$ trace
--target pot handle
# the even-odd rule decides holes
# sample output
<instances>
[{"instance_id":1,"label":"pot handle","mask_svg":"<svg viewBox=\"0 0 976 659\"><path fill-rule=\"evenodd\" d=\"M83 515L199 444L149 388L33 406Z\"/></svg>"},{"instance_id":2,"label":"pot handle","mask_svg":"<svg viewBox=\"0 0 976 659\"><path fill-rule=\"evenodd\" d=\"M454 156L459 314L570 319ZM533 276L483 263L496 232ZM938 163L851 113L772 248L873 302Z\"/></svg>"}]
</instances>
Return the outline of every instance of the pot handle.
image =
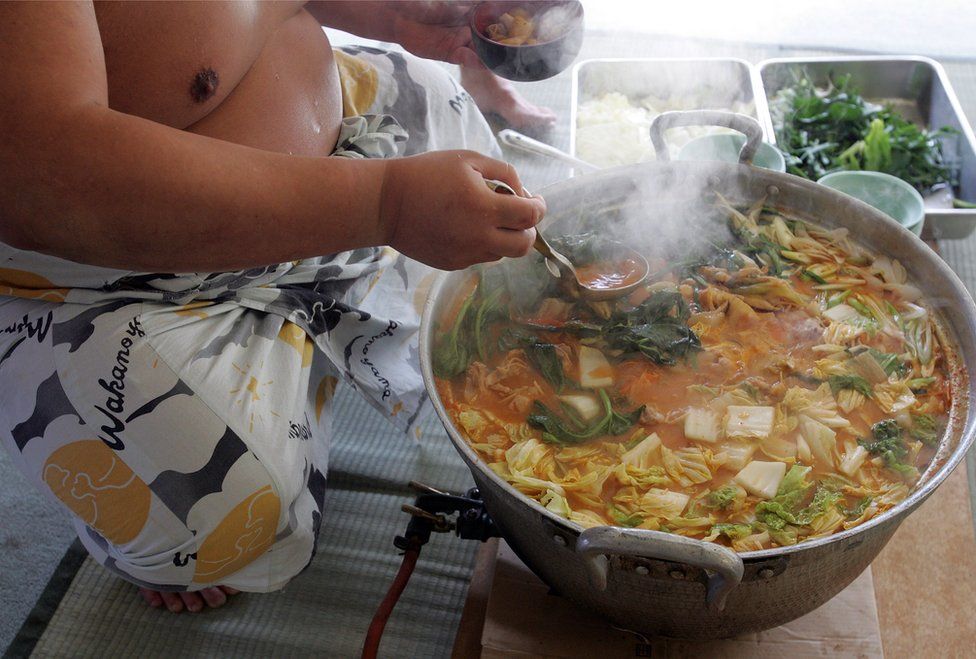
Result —
<instances>
[{"instance_id":1,"label":"pot handle","mask_svg":"<svg viewBox=\"0 0 976 659\"><path fill-rule=\"evenodd\" d=\"M759 123L750 116L732 112L713 110L693 110L689 111L668 111L657 116L652 122L650 128L650 137L658 161L670 161L670 154L664 139L664 133L670 128L689 126L718 126L732 129L744 134L746 141L739 153L739 164L751 164L763 140L763 132Z\"/></svg>"},{"instance_id":2,"label":"pot handle","mask_svg":"<svg viewBox=\"0 0 976 659\"><path fill-rule=\"evenodd\" d=\"M733 551L721 545L653 530L604 526L586 529L580 535L576 544L576 551L584 557L592 585L599 591L607 590L609 567L608 555L623 555L688 564L709 572L706 599L708 605L718 611L723 610L729 593L737 587L743 577L744 565L740 557Z\"/></svg>"}]
</instances>

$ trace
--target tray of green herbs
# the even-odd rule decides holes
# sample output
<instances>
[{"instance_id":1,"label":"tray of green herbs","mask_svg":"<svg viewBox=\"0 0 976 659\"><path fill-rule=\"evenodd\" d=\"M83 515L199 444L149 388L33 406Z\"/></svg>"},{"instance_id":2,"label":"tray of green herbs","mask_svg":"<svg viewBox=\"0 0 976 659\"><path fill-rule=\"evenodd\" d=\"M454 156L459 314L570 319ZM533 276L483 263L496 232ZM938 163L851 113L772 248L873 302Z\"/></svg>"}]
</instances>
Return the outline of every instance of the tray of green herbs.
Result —
<instances>
[{"instance_id":1,"label":"tray of green herbs","mask_svg":"<svg viewBox=\"0 0 976 659\"><path fill-rule=\"evenodd\" d=\"M954 173L944 156L940 137L956 134L955 128L944 126L931 131L908 120L890 105L868 101L860 93L848 74L831 78L826 88L817 87L808 76L802 75L795 84L780 91L771 107L777 143L786 157L788 172L814 181L835 170L864 170L884 172L904 180L924 194L943 184L955 185Z\"/></svg>"},{"instance_id":2,"label":"tray of green herbs","mask_svg":"<svg viewBox=\"0 0 976 659\"><path fill-rule=\"evenodd\" d=\"M866 170L890 173L913 185L926 199L926 224L937 238L966 238L976 227L976 163L976 138L942 67L932 59L913 56L862 56L834 58L784 58L762 61L756 69L756 86L762 90L758 110L766 131L785 155L788 173L815 180L834 170Z\"/></svg>"}]
</instances>

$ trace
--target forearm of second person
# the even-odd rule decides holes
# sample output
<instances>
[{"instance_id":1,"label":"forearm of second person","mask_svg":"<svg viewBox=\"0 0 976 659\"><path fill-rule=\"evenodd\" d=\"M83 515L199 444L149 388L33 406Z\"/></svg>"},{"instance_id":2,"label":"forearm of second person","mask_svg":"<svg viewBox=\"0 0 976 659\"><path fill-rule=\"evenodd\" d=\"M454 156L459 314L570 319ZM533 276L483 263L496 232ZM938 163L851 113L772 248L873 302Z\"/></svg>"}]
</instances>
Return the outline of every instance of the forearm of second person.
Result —
<instances>
[{"instance_id":1,"label":"forearm of second person","mask_svg":"<svg viewBox=\"0 0 976 659\"><path fill-rule=\"evenodd\" d=\"M385 162L376 160L294 157L241 146L177 130L102 107L90 106L62 118L57 126L48 126L43 137L26 135L0 149L0 204L4 209L0 239L12 245L84 263L137 271L184 272L234 270L384 243L387 238L379 219Z\"/></svg>"},{"instance_id":2,"label":"forearm of second person","mask_svg":"<svg viewBox=\"0 0 976 659\"><path fill-rule=\"evenodd\" d=\"M364 38L388 42L395 41L394 23L399 13L396 2L391 3L386 0L314 0L306 4L306 8L321 25L348 32Z\"/></svg>"}]
</instances>

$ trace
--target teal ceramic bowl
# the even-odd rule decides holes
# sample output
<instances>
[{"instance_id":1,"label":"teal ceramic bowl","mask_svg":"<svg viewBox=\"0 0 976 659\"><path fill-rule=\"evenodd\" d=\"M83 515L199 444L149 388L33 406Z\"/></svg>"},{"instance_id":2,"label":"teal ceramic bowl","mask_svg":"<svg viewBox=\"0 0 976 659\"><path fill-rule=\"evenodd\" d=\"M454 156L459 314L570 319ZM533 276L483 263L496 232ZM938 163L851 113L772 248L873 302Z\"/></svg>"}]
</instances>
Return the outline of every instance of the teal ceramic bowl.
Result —
<instances>
[{"instance_id":1,"label":"teal ceramic bowl","mask_svg":"<svg viewBox=\"0 0 976 659\"><path fill-rule=\"evenodd\" d=\"M739 153L745 142L745 136L741 134L724 133L705 135L690 141L681 148L678 155L678 160L691 161L707 161L738 162ZM779 172L785 172L785 161L781 152L775 147L763 141L754 159L753 165Z\"/></svg>"},{"instance_id":2,"label":"teal ceramic bowl","mask_svg":"<svg viewBox=\"0 0 976 659\"><path fill-rule=\"evenodd\" d=\"M838 171L826 175L818 180L818 183L854 197L889 215L907 229L920 236L924 225L925 210L923 198L911 185L896 177L884 173L869 171Z\"/></svg>"}]
</instances>

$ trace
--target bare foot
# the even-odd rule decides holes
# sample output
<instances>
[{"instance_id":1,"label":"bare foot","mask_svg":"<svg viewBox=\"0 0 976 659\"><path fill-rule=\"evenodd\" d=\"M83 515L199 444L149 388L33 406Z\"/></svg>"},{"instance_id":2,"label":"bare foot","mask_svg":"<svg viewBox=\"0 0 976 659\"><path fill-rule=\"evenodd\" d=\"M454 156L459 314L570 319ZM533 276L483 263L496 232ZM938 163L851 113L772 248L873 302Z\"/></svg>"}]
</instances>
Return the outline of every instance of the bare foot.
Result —
<instances>
[{"instance_id":1,"label":"bare foot","mask_svg":"<svg viewBox=\"0 0 976 659\"><path fill-rule=\"evenodd\" d=\"M139 588L139 594L150 607L159 608L165 605L168 610L174 613L179 613L185 609L191 612L199 612L206 607L213 608L219 608L227 602L229 596L237 594L239 591L233 588L225 586L218 586L191 592L166 592L156 591L145 588Z\"/></svg>"},{"instance_id":2,"label":"bare foot","mask_svg":"<svg viewBox=\"0 0 976 659\"><path fill-rule=\"evenodd\" d=\"M461 84L469 93L483 113L492 112L501 116L511 127L519 129L544 127L554 124L557 117L551 109L534 105L521 96L510 82L496 76L482 64L473 51L468 50L461 59Z\"/></svg>"}]
</instances>

